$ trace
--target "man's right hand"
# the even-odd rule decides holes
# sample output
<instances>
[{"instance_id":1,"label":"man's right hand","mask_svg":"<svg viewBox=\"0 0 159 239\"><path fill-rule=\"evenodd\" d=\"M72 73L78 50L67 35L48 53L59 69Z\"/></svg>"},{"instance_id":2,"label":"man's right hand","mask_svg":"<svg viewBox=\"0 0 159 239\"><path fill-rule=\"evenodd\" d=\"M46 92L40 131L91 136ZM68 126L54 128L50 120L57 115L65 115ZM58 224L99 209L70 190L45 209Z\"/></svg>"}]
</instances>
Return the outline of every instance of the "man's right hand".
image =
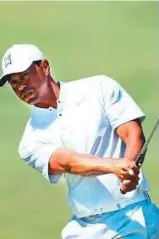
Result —
<instances>
[{"instance_id":1,"label":"man's right hand","mask_svg":"<svg viewBox=\"0 0 159 239\"><path fill-rule=\"evenodd\" d=\"M112 170L115 175L123 182L124 180L128 180L138 182L139 178L139 167L135 165L135 162L133 161L128 160L124 158L125 159L118 159L120 160L113 159L113 168Z\"/></svg>"}]
</instances>

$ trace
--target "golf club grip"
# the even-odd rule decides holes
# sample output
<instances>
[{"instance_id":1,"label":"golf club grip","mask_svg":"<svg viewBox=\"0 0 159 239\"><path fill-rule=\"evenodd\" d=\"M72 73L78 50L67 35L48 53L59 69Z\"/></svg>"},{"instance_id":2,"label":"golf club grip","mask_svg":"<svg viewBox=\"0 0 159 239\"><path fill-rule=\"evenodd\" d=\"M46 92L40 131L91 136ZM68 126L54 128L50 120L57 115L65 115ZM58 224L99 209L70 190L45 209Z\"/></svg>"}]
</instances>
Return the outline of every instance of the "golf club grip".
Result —
<instances>
[{"instance_id":1,"label":"golf club grip","mask_svg":"<svg viewBox=\"0 0 159 239\"><path fill-rule=\"evenodd\" d=\"M135 163L137 166L142 165L144 161L145 153L140 153L137 157Z\"/></svg>"},{"instance_id":2,"label":"golf club grip","mask_svg":"<svg viewBox=\"0 0 159 239\"><path fill-rule=\"evenodd\" d=\"M144 163L145 152L143 153L139 153L136 159L135 163L137 166L142 165L143 161ZM122 194L126 194L126 192L121 190L120 191Z\"/></svg>"}]
</instances>

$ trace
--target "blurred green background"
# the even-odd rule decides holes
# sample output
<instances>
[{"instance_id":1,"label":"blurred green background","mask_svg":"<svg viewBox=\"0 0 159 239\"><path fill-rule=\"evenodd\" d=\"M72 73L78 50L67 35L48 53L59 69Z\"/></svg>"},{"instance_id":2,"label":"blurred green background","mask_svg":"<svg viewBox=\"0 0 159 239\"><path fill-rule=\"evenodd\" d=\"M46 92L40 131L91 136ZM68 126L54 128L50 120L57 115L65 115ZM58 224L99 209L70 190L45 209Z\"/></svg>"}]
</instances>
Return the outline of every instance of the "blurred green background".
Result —
<instances>
[{"instance_id":1,"label":"blurred green background","mask_svg":"<svg viewBox=\"0 0 159 239\"><path fill-rule=\"evenodd\" d=\"M16 43L32 43L37 45L43 50L53 66L52 73L56 80L73 80L82 77L97 74L105 74L111 76L122 84L138 103L146 114L147 119L144 123L145 134L148 135L155 120L157 115L157 92L158 84L157 80L158 74L157 66L158 58L158 44L157 40L158 24L158 2L14 2L0 2L0 22L1 36L0 57L10 45ZM25 124L30 113L28 107L18 100L7 85L0 92L0 150L1 154L0 181L0 238L5 239L13 238L18 239L52 239L56 239L60 238L60 231L67 222L71 215L70 211L67 207L67 188L61 183L55 186L50 185L43 177L24 164L20 159L17 152L18 143L21 137ZM158 182L159 164L157 161L157 133L151 143L148 150L147 159L144 165L144 170L148 178L151 185L151 196L155 202L159 202Z\"/></svg>"}]
</instances>

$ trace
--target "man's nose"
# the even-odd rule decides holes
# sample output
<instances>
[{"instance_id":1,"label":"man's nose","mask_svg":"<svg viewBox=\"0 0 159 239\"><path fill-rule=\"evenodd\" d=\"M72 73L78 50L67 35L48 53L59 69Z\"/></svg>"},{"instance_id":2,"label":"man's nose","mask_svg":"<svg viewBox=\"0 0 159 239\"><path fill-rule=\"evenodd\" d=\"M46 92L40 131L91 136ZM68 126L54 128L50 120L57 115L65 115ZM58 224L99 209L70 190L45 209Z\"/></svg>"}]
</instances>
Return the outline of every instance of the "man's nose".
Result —
<instances>
[{"instance_id":1,"label":"man's nose","mask_svg":"<svg viewBox=\"0 0 159 239\"><path fill-rule=\"evenodd\" d=\"M17 85L17 90L21 92L21 91L25 91L26 88L27 90L27 86L25 85L19 85L18 87Z\"/></svg>"}]
</instances>

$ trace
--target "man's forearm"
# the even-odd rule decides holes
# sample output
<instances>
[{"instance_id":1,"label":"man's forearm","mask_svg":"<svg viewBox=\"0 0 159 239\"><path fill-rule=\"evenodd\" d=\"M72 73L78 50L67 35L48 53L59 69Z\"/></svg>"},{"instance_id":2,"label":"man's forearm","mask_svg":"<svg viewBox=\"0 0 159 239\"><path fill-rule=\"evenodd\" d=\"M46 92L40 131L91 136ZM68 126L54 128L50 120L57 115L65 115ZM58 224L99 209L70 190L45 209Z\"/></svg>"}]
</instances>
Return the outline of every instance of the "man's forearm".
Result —
<instances>
[{"instance_id":1,"label":"man's forearm","mask_svg":"<svg viewBox=\"0 0 159 239\"><path fill-rule=\"evenodd\" d=\"M128 122L120 126L116 129L116 132L126 145L126 149L124 157L131 161L135 161L137 156L140 152L142 148L145 141L144 133L143 132L142 127L139 120L137 118L136 120Z\"/></svg>"},{"instance_id":2,"label":"man's forearm","mask_svg":"<svg viewBox=\"0 0 159 239\"><path fill-rule=\"evenodd\" d=\"M85 176L89 176L113 173L113 164L111 160L107 159L102 159L96 156L92 155L80 154L72 150L66 149L60 149L53 153L53 154L50 160L49 165L49 172L52 173L60 173L67 172L73 174L77 174Z\"/></svg>"},{"instance_id":3,"label":"man's forearm","mask_svg":"<svg viewBox=\"0 0 159 239\"><path fill-rule=\"evenodd\" d=\"M125 157L129 160L134 161L135 161L143 146L145 141L145 139L144 135L140 135L142 136L136 138L134 137L129 136L129 139L126 145L126 150L124 156Z\"/></svg>"}]
</instances>

